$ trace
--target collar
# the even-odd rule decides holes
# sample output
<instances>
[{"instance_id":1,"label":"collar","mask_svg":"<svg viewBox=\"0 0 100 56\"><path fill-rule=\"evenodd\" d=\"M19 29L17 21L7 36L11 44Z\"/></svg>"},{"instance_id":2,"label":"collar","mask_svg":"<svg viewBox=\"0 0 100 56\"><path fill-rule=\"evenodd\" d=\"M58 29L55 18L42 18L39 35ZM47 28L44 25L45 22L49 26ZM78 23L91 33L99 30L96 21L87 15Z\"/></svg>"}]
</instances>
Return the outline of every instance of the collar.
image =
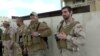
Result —
<instances>
[{"instance_id":1,"label":"collar","mask_svg":"<svg viewBox=\"0 0 100 56\"><path fill-rule=\"evenodd\" d=\"M38 24L39 22L38 21L32 22L32 20L30 24Z\"/></svg>"},{"instance_id":2,"label":"collar","mask_svg":"<svg viewBox=\"0 0 100 56\"><path fill-rule=\"evenodd\" d=\"M68 25L70 25L73 21L74 23L74 18L70 18L67 20L63 22Z\"/></svg>"}]
</instances>

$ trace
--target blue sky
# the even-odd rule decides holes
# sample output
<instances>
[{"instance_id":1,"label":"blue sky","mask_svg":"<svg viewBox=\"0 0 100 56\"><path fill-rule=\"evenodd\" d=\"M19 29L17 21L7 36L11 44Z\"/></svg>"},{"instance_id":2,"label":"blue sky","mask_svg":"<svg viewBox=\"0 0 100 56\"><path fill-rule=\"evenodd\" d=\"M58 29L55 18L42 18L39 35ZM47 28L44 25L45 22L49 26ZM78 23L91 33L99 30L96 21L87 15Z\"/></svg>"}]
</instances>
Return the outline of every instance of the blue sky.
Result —
<instances>
[{"instance_id":1,"label":"blue sky","mask_svg":"<svg viewBox=\"0 0 100 56\"><path fill-rule=\"evenodd\" d=\"M38 13L41 13L51 11L58 10L62 7L60 7L61 5L60 4L60 0L0 0L0 16L5 16L9 17L14 16L22 16L30 14L33 10L34 11Z\"/></svg>"}]
</instances>

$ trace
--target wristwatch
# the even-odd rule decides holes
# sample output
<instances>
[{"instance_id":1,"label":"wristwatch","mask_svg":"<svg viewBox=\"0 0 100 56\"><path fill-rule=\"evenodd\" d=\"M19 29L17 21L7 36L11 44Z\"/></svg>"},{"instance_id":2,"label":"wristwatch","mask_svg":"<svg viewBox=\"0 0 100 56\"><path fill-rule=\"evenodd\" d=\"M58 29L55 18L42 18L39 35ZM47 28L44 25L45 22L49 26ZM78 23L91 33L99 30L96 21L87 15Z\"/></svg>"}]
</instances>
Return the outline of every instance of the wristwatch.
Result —
<instances>
[{"instance_id":1,"label":"wristwatch","mask_svg":"<svg viewBox=\"0 0 100 56\"><path fill-rule=\"evenodd\" d=\"M38 36L40 37L41 34L39 32Z\"/></svg>"}]
</instances>

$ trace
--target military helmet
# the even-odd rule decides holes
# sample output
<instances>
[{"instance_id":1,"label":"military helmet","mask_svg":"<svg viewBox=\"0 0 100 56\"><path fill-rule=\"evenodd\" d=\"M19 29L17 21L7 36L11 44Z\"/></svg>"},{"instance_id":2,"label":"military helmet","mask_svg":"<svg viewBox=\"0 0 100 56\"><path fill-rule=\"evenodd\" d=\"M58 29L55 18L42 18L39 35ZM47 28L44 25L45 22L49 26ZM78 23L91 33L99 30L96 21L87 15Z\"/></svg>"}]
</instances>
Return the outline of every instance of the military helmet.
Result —
<instances>
[{"instance_id":1,"label":"military helmet","mask_svg":"<svg viewBox=\"0 0 100 56\"><path fill-rule=\"evenodd\" d=\"M8 21L3 21L3 24L10 24L10 22Z\"/></svg>"}]
</instances>

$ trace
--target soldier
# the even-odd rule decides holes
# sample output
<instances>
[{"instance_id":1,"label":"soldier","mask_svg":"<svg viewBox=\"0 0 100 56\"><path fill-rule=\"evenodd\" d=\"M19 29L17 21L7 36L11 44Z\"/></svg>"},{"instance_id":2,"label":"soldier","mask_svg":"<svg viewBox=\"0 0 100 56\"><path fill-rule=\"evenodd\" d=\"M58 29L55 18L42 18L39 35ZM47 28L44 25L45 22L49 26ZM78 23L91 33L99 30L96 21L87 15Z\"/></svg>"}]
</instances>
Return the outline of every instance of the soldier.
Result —
<instances>
[{"instance_id":1,"label":"soldier","mask_svg":"<svg viewBox=\"0 0 100 56\"><path fill-rule=\"evenodd\" d=\"M6 21L3 22L3 28L4 26L5 30L3 34L2 40L11 40L15 41L15 33L16 31L10 26L10 22ZM7 35L4 35L5 34ZM7 38L6 39L6 37L7 37Z\"/></svg>"},{"instance_id":2,"label":"soldier","mask_svg":"<svg viewBox=\"0 0 100 56\"><path fill-rule=\"evenodd\" d=\"M61 11L62 11L63 20L62 20L58 26L58 31L56 35L55 34L57 43L60 53L59 56L80 56L79 50L80 48L78 47L82 47L84 45L85 33L84 33L82 25L77 21L74 21L74 18L72 18L72 8L69 6L65 6L67 7L63 7Z\"/></svg>"},{"instance_id":3,"label":"soldier","mask_svg":"<svg viewBox=\"0 0 100 56\"><path fill-rule=\"evenodd\" d=\"M2 38L3 46L4 46L3 51L3 56L22 56L20 47L19 46L16 42L15 44L14 38L15 39L14 37L15 33L14 29L11 27L10 28L10 23L8 21L4 21L3 24L3 28L4 26L5 30L3 34L1 40Z\"/></svg>"},{"instance_id":4,"label":"soldier","mask_svg":"<svg viewBox=\"0 0 100 56\"><path fill-rule=\"evenodd\" d=\"M16 34L16 41L20 46L23 52L22 51L23 55L23 56L27 56L27 53L24 53L24 45L25 33L27 28L28 27L24 24L23 19L19 18L16 20L17 27L18 26Z\"/></svg>"},{"instance_id":5,"label":"soldier","mask_svg":"<svg viewBox=\"0 0 100 56\"><path fill-rule=\"evenodd\" d=\"M27 34L26 33L27 36L25 45L28 50L28 55L31 56L45 56L45 54L44 50L45 50L47 46L46 47L46 43L44 39L48 37L50 34L51 36L51 30L47 25L46 23L40 22L38 20L38 15L34 12L33 11L30 15L31 22L30 23L28 27Z\"/></svg>"}]
</instances>

